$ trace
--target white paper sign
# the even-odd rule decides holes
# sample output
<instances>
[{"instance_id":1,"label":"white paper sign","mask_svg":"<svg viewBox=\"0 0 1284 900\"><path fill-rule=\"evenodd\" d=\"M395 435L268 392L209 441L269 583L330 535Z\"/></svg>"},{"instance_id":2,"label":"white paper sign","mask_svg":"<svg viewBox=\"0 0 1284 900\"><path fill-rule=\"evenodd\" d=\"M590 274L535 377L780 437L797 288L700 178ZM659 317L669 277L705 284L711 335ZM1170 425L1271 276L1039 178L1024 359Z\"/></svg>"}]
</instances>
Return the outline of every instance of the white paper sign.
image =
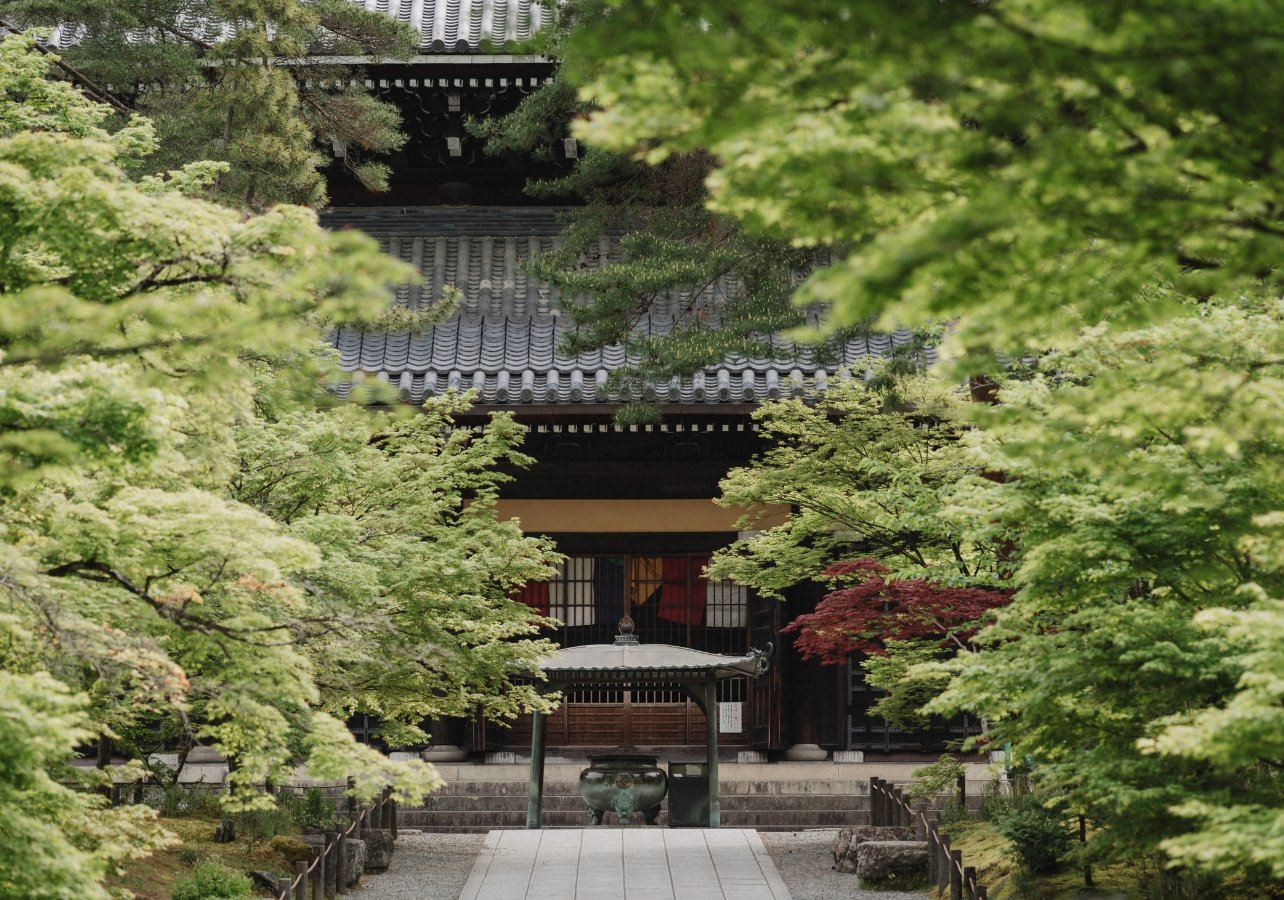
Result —
<instances>
[{"instance_id":1,"label":"white paper sign","mask_svg":"<svg viewBox=\"0 0 1284 900\"><path fill-rule=\"evenodd\" d=\"M718 704L719 720L719 732L724 733L739 733L743 732L742 717L743 702L723 702Z\"/></svg>"}]
</instances>

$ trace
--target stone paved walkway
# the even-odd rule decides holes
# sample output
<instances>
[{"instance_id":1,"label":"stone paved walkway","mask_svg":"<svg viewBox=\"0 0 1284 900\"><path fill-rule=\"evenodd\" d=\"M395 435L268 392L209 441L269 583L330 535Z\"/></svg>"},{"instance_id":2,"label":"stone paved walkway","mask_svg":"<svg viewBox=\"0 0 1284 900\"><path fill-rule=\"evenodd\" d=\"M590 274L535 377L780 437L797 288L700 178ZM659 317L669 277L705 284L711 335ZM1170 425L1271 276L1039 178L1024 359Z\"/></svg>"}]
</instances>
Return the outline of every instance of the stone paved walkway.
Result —
<instances>
[{"instance_id":1,"label":"stone paved walkway","mask_svg":"<svg viewBox=\"0 0 1284 900\"><path fill-rule=\"evenodd\" d=\"M459 900L790 900L790 894L756 832L751 829L562 829L493 831L489 833Z\"/></svg>"}]
</instances>

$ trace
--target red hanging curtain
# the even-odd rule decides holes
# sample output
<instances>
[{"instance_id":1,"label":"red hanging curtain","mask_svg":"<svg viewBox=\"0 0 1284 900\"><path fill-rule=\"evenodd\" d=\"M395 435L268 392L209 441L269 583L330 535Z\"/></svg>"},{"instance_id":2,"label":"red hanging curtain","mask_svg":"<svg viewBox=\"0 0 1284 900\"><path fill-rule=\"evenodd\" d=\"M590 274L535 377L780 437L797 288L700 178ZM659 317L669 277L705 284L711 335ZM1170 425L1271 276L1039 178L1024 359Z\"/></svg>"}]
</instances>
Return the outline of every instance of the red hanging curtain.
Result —
<instances>
[{"instance_id":1,"label":"red hanging curtain","mask_svg":"<svg viewBox=\"0 0 1284 900\"><path fill-rule=\"evenodd\" d=\"M550 611L549 594L549 582L528 582L527 584L511 593L509 598L523 603L537 612L542 616L548 616Z\"/></svg>"},{"instance_id":2,"label":"red hanging curtain","mask_svg":"<svg viewBox=\"0 0 1284 900\"><path fill-rule=\"evenodd\" d=\"M699 625L704 618L707 595L707 583L702 571L709 561L709 557L679 556L663 558L664 585L657 614L659 618L687 625Z\"/></svg>"}]
</instances>

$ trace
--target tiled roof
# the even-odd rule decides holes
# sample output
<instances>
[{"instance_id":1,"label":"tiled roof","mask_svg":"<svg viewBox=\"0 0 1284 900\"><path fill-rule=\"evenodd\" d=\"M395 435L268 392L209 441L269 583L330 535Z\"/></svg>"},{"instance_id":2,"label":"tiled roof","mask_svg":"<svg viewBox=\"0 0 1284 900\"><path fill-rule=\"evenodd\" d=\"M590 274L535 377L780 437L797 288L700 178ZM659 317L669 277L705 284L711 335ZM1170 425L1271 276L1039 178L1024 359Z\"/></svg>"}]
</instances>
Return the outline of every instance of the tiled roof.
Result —
<instances>
[{"instance_id":1,"label":"tiled roof","mask_svg":"<svg viewBox=\"0 0 1284 900\"><path fill-rule=\"evenodd\" d=\"M521 266L537 254L554 247L559 229L554 210L540 208L449 208L330 210L321 219L330 228L357 227L378 237L386 250L424 273L423 287L397 289L395 302L411 310L425 307L453 284L462 294L459 311L422 333L381 333L344 329L331 336L345 372L362 372L395 384L409 402L448 391L477 389L482 404L618 403L624 399L643 399L674 404L751 403L783 396L815 396L830 381L859 374L870 357L887 355L894 346L910 340L909 331L829 345L821 368L814 348L778 336L763 336L761 353L749 358L736 355L691 377L648 386L639 398L623 398L606 392L606 381L611 371L633 361L619 344L566 357L559 350L563 337L575 328L559 305L563 300L554 288L529 278ZM657 301L637 326L639 334L666 335L691 299L690 291L678 291ZM619 257L617 239L606 235L582 262L585 267L604 266ZM735 278L727 277L713 287L715 293L730 295L741 289ZM351 390L351 381L336 386L345 397Z\"/></svg>"},{"instance_id":2,"label":"tiled roof","mask_svg":"<svg viewBox=\"0 0 1284 900\"><path fill-rule=\"evenodd\" d=\"M413 28L420 35L419 46L422 53L467 53L487 49L502 48L507 45L528 40L535 32L552 24L553 5L543 6L533 0L348 0L353 4L390 16ZM229 27L225 22L190 16L180 17L176 25L180 30L214 44L228 33ZM61 50L77 42L84 33L81 27L65 26L54 30L49 43Z\"/></svg>"},{"instance_id":3,"label":"tiled roof","mask_svg":"<svg viewBox=\"0 0 1284 900\"><path fill-rule=\"evenodd\" d=\"M551 24L553 14L552 5L542 6L530 0L349 0L369 10L382 12L410 26L420 34L420 48L426 52L474 52L485 43L501 46L509 43L526 41L537 31Z\"/></svg>"}]
</instances>

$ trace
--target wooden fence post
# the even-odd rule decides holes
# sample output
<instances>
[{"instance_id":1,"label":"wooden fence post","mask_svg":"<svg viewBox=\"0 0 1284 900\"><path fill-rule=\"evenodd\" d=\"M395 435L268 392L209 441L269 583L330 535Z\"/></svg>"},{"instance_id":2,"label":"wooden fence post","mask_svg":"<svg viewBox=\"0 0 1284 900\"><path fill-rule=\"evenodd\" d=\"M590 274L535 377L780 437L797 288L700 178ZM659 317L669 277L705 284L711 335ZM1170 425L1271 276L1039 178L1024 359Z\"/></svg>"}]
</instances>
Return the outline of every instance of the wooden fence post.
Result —
<instances>
[{"instance_id":1,"label":"wooden fence post","mask_svg":"<svg viewBox=\"0 0 1284 900\"><path fill-rule=\"evenodd\" d=\"M975 867L964 867L962 879L969 900L976 900L976 894L975 889L977 885Z\"/></svg>"},{"instance_id":2,"label":"wooden fence post","mask_svg":"<svg viewBox=\"0 0 1284 900\"><path fill-rule=\"evenodd\" d=\"M334 897L338 892L338 876L339 872L338 861L338 831L329 830L324 833L325 851L327 858L325 891L328 898Z\"/></svg>"},{"instance_id":3,"label":"wooden fence post","mask_svg":"<svg viewBox=\"0 0 1284 900\"><path fill-rule=\"evenodd\" d=\"M314 859L315 865L312 870L311 885L311 900L325 900L324 895L324 879L325 863L324 846L316 849L316 853Z\"/></svg>"},{"instance_id":4,"label":"wooden fence post","mask_svg":"<svg viewBox=\"0 0 1284 900\"><path fill-rule=\"evenodd\" d=\"M397 804L391 788L387 788L385 793L388 809L388 815L390 835L391 839L395 842L398 836L397 811Z\"/></svg>"},{"instance_id":5,"label":"wooden fence post","mask_svg":"<svg viewBox=\"0 0 1284 900\"><path fill-rule=\"evenodd\" d=\"M965 774L958 774L956 781L958 802L961 810L966 811L967 806L966 778Z\"/></svg>"},{"instance_id":6,"label":"wooden fence post","mask_svg":"<svg viewBox=\"0 0 1284 900\"><path fill-rule=\"evenodd\" d=\"M353 793L355 790L355 779L352 775L347 778L346 794L348 818L351 823L357 821L358 809L357 802Z\"/></svg>"},{"instance_id":7,"label":"wooden fence post","mask_svg":"<svg viewBox=\"0 0 1284 900\"><path fill-rule=\"evenodd\" d=\"M879 809L878 784L879 779L875 776L871 776L869 780L869 786L870 826L876 826L880 825Z\"/></svg>"},{"instance_id":8,"label":"wooden fence post","mask_svg":"<svg viewBox=\"0 0 1284 900\"><path fill-rule=\"evenodd\" d=\"M937 834L940 841L940 852L938 856L937 884L938 892L942 892L949 886L951 857L950 844L948 837Z\"/></svg>"},{"instance_id":9,"label":"wooden fence post","mask_svg":"<svg viewBox=\"0 0 1284 900\"><path fill-rule=\"evenodd\" d=\"M950 900L963 900L962 889L962 871L961 867L962 857L962 852L953 848L950 852L949 886L950 888Z\"/></svg>"},{"instance_id":10,"label":"wooden fence post","mask_svg":"<svg viewBox=\"0 0 1284 900\"><path fill-rule=\"evenodd\" d=\"M307 863L304 861L296 861L294 865L295 880L293 900L307 900Z\"/></svg>"},{"instance_id":11,"label":"wooden fence post","mask_svg":"<svg viewBox=\"0 0 1284 900\"><path fill-rule=\"evenodd\" d=\"M934 826L929 826L927 830L926 841L928 846L927 875L929 883L936 883L937 879L937 857L939 850L938 838Z\"/></svg>"},{"instance_id":12,"label":"wooden fence post","mask_svg":"<svg viewBox=\"0 0 1284 900\"><path fill-rule=\"evenodd\" d=\"M345 832L341 831L337 834L335 867L336 871L336 893L340 895L347 894L348 868L347 870L348 840Z\"/></svg>"}]
</instances>

